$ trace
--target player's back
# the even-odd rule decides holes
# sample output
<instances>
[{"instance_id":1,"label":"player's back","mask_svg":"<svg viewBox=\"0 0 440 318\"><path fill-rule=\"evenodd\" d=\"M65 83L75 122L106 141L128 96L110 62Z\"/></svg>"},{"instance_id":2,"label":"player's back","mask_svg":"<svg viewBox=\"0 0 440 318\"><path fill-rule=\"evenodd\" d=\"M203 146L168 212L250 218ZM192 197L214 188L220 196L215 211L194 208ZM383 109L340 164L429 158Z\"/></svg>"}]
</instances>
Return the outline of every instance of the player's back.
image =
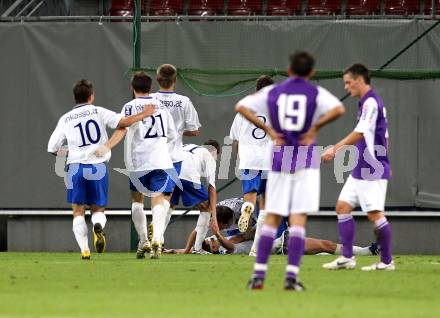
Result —
<instances>
[{"instance_id":1,"label":"player's back","mask_svg":"<svg viewBox=\"0 0 440 318\"><path fill-rule=\"evenodd\" d=\"M108 139L106 130L106 126L112 128L116 128L122 116L105 108L89 104L79 104L61 117L56 128L51 137L49 143L48 150L54 149L58 149L66 139L69 150L67 164L74 163L93 164L100 163L110 160L111 154L109 151L104 157L96 157L93 152L101 145L105 144Z\"/></svg>"},{"instance_id":2,"label":"player's back","mask_svg":"<svg viewBox=\"0 0 440 318\"><path fill-rule=\"evenodd\" d=\"M182 150L183 142L182 140L184 131L196 131L201 126L199 120L198 115L190 99L186 96L169 91L159 91L150 95L160 101L162 105L169 111L173 119L179 137L176 140L175 148L172 155L175 162L182 160Z\"/></svg>"},{"instance_id":3,"label":"player's back","mask_svg":"<svg viewBox=\"0 0 440 318\"><path fill-rule=\"evenodd\" d=\"M140 97L136 98L124 105L122 112L126 116L130 116L142 112L144 103L157 105L156 112L152 115L137 123L128 128L125 144L125 163L128 171L147 171L159 169L168 169L172 167L172 163L167 144L170 127L171 116L166 109L164 109L159 101L151 97Z\"/></svg>"},{"instance_id":4,"label":"player's back","mask_svg":"<svg viewBox=\"0 0 440 318\"><path fill-rule=\"evenodd\" d=\"M205 148L205 147L194 144L188 144L183 146L183 159L181 173L179 177L184 180L191 181L200 184L201 182L201 177L205 177L211 185L215 187L215 174L216 164L208 149Z\"/></svg>"}]
</instances>

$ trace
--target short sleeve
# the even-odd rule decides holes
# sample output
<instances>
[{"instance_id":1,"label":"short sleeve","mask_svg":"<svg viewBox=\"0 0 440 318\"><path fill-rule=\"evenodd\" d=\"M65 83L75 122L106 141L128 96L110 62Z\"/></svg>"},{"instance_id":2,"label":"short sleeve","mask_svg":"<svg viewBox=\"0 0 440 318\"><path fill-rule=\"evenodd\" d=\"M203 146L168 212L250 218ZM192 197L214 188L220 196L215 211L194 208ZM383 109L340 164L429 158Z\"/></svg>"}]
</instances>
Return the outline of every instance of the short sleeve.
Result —
<instances>
[{"instance_id":1,"label":"short sleeve","mask_svg":"<svg viewBox=\"0 0 440 318\"><path fill-rule=\"evenodd\" d=\"M60 119L58 123L49 140L48 145L47 151L51 153L56 153L63 145L66 141L66 137L64 132L63 130L63 126L62 119Z\"/></svg>"},{"instance_id":2,"label":"short sleeve","mask_svg":"<svg viewBox=\"0 0 440 318\"><path fill-rule=\"evenodd\" d=\"M239 141L241 122L242 124L242 118L243 118L240 114L236 114L230 130L230 138L235 141Z\"/></svg>"},{"instance_id":3,"label":"short sleeve","mask_svg":"<svg viewBox=\"0 0 440 318\"><path fill-rule=\"evenodd\" d=\"M316 101L317 105L317 114L318 118L320 117L329 111L338 106L342 106L343 104L339 99L324 88L318 86L318 93Z\"/></svg>"},{"instance_id":4,"label":"short sleeve","mask_svg":"<svg viewBox=\"0 0 440 318\"><path fill-rule=\"evenodd\" d=\"M267 111L268 105L267 107L268 97L269 93L273 86L272 85L264 88L253 94L249 95L245 97L237 103L237 105L242 106L251 110L257 113L261 113L265 114L269 111Z\"/></svg>"},{"instance_id":5,"label":"short sleeve","mask_svg":"<svg viewBox=\"0 0 440 318\"><path fill-rule=\"evenodd\" d=\"M189 131L197 131L201 126L197 112L194 106L191 101L191 100L188 99L185 104L184 115L185 126L184 130Z\"/></svg>"},{"instance_id":6,"label":"short sleeve","mask_svg":"<svg viewBox=\"0 0 440 318\"><path fill-rule=\"evenodd\" d=\"M362 112L359 119L358 123L354 131L360 133L365 133L372 129L374 127L375 127L378 114L378 105L375 99L371 97L370 97L363 103L362 108Z\"/></svg>"},{"instance_id":7,"label":"short sleeve","mask_svg":"<svg viewBox=\"0 0 440 318\"><path fill-rule=\"evenodd\" d=\"M120 121L120 120L125 116L104 108L102 107L98 107L99 115L101 119L104 124L105 125L113 129L117 128L118 125Z\"/></svg>"}]
</instances>

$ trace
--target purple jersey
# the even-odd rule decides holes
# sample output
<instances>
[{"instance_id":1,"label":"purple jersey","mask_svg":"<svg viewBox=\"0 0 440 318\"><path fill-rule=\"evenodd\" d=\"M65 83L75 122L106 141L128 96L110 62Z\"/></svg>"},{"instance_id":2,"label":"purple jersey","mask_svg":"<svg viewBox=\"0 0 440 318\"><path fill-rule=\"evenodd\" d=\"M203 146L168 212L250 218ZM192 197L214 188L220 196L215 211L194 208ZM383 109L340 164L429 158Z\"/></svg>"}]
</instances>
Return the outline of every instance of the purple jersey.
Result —
<instances>
[{"instance_id":1,"label":"purple jersey","mask_svg":"<svg viewBox=\"0 0 440 318\"><path fill-rule=\"evenodd\" d=\"M279 84L269 86L250 96L237 103L258 113L266 113L274 130L283 135L285 141L285 145L281 147L275 145L273 150L272 171L280 171L293 173L299 169L310 168L318 169L320 164L320 153L317 148L313 146L301 146L299 142L301 135L308 131L315 122L323 115L335 107L343 105L338 99L322 87L316 86L306 80L296 77L292 77Z\"/></svg>"},{"instance_id":2,"label":"purple jersey","mask_svg":"<svg viewBox=\"0 0 440 318\"><path fill-rule=\"evenodd\" d=\"M355 131L363 134L363 138L355 145L358 150L359 158L356 166L352 172L352 176L356 179L371 180L390 179L390 163L387 155L388 151L388 126L386 116L386 110L380 97L371 89L359 102L359 107L357 116L358 122Z\"/></svg>"}]
</instances>

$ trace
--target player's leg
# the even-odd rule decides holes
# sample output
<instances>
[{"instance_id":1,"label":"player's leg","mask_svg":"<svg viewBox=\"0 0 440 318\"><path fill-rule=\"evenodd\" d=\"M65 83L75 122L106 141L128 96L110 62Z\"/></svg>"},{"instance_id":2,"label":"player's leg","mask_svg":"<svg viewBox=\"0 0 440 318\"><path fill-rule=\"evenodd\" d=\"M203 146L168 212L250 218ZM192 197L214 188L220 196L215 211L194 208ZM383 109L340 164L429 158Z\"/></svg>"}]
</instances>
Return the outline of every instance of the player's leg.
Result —
<instances>
[{"instance_id":1,"label":"player's leg","mask_svg":"<svg viewBox=\"0 0 440 318\"><path fill-rule=\"evenodd\" d=\"M211 213L209 211L209 204L208 200L203 202L198 205L200 213L197 222L195 230L196 234L194 245L194 249L193 253L198 254L204 254L204 251L202 247L203 242L207 234L209 229L209 225L211 217Z\"/></svg>"},{"instance_id":2,"label":"player's leg","mask_svg":"<svg viewBox=\"0 0 440 318\"><path fill-rule=\"evenodd\" d=\"M151 249L151 245L148 236L147 223L147 219L144 210L144 197L142 193L136 191L132 191L131 194L132 205L131 206L131 211L132 221L138 235L139 240L136 253L136 258L140 259L144 258L146 253L150 253Z\"/></svg>"},{"instance_id":3,"label":"player's leg","mask_svg":"<svg viewBox=\"0 0 440 318\"><path fill-rule=\"evenodd\" d=\"M171 198L173 193L176 186L180 188L182 188L181 182L180 182L178 178L180 174L182 162L177 162L173 163L174 168L171 172L166 188L164 192L164 206L166 213L165 225L164 232L165 233L171 219L171 218L173 211L173 207L171 203ZM164 236L162 239L162 246L164 243Z\"/></svg>"},{"instance_id":4,"label":"player's leg","mask_svg":"<svg viewBox=\"0 0 440 318\"><path fill-rule=\"evenodd\" d=\"M261 171L245 169L242 173L242 184L243 198L244 202L241 208L241 213L240 217L238 221L238 225L239 231L243 233L248 229L249 221L255 208L257 197L257 192L260 186L261 176Z\"/></svg>"},{"instance_id":5,"label":"player's leg","mask_svg":"<svg viewBox=\"0 0 440 318\"><path fill-rule=\"evenodd\" d=\"M93 226L93 241L95 249L97 253L104 253L106 246L106 239L104 231L107 219L104 213L105 207L95 205L91 205L91 210L92 216L91 218Z\"/></svg>"},{"instance_id":6,"label":"player's leg","mask_svg":"<svg viewBox=\"0 0 440 318\"><path fill-rule=\"evenodd\" d=\"M277 172L270 172L269 175L267 189L267 210L272 212L267 213L266 219L262 227L257 249L257 254L254 266L254 272L252 277L248 284L248 289L261 289L263 288L265 276L268 268L268 262L277 231L283 216L287 216L288 214L292 189L292 183L288 174Z\"/></svg>"},{"instance_id":7,"label":"player's leg","mask_svg":"<svg viewBox=\"0 0 440 318\"><path fill-rule=\"evenodd\" d=\"M265 203L265 195L266 187L267 175L264 175L264 178L262 178L260 184L260 188L257 194L261 194L259 196L259 213L257 218L255 235L253 243L249 256L256 256L257 247L261 232L261 229L265 221L266 216Z\"/></svg>"},{"instance_id":8,"label":"player's leg","mask_svg":"<svg viewBox=\"0 0 440 318\"><path fill-rule=\"evenodd\" d=\"M151 198L152 213L153 235L153 239L151 245L151 251L150 258L154 259L158 259L160 256L162 248L162 241L164 233L165 225L166 213L164 203L164 197L162 193L155 193Z\"/></svg>"},{"instance_id":9,"label":"player's leg","mask_svg":"<svg viewBox=\"0 0 440 318\"><path fill-rule=\"evenodd\" d=\"M333 261L328 263L323 264L323 268L332 270L337 269L353 269L357 265L353 253L353 244L355 236L355 223L351 213L353 209L359 202L357 191L357 181L350 176L347 180L338 199L336 206L336 210L338 221L338 227L340 243L342 244L342 255Z\"/></svg>"},{"instance_id":10,"label":"player's leg","mask_svg":"<svg viewBox=\"0 0 440 318\"><path fill-rule=\"evenodd\" d=\"M88 230L87 225L85 219L85 205L72 204L73 216L73 224L72 229L76 240L81 251L81 258L86 260L90 259L90 251L88 243Z\"/></svg>"}]
</instances>

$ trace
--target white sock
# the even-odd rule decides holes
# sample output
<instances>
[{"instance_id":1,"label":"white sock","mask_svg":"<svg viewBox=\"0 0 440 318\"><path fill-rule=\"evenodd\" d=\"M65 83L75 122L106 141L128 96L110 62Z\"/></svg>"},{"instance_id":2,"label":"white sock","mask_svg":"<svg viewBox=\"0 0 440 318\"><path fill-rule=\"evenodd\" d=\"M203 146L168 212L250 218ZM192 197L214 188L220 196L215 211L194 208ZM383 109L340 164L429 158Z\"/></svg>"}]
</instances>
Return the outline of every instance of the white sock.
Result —
<instances>
[{"instance_id":1,"label":"white sock","mask_svg":"<svg viewBox=\"0 0 440 318\"><path fill-rule=\"evenodd\" d=\"M341 255L342 249L342 245L340 244L336 244L336 248L334 254L335 255Z\"/></svg>"},{"instance_id":2,"label":"white sock","mask_svg":"<svg viewBox=\"0 0 440 318\"><path fill-rule=\"evenodd\" d=\"M272 249L272 253L274 253L279 252L277 251L281 248L282 244L282 241L280 236L279 238L275 239L273 243Z\"/></svg>"},{"instance_id":3,"label":"white sock","mask_svg":"<svg viewBox=\"0 0 440 318\"><path fill-rule=\"evenodd\" d=\"M251 250L252 251L256 251L258 244L259 239L261 235L261 229L265 222L266 216L266 211L261 209L258 217L256 226L256 230L253 243Z\"/></svg>"},{"instance_id":4,"label":"white sock","mask_svg":"<svg viewBox=\"0 0 440 318\"><path fill-rule=\"evenodd\" d=\"M94 212L92 215L91 220L93 225L97 224L95 223L100 223L103 229L105 229L104 228L106 224L107 218L106 220L106 215L102 212Z\"/></svg>"},{"instance_id":5,"label":"white sock","mask_svg":"<svg viewBox=\"0 0 440 318\"><path fill-rule=\"evenodd\" d=\"M372 255L371 251L370 251L369 247L365 247L353 246L353 255L361 255L365 256Z\"/></svg>"},{"instance_id":6,"label":"white sock","mask_svg":"<svg viewBox=\"0 0 440 318\"><path fill-rule=\"evenodd\" d=\"M202 248L202 244L204 240L209 229L209 225L211 214L208 212L200 212L200 213L196 226L195 231L196 229L196 238L194 246L195 251L196 250L201 250Z\"/></svg>"},{"instance_id":7,"label":"white sock","mask_svg":"<svg viewBox=\"0 0 440 318\"><path fill-rule=\"evenodd\" d=\"M134 202L133 201L131 209L132 213L132 220L141 242L146 241L148 236L147 227L147 220L144 211L144 206L142 203Z\"/></svg>"},{"instance_id":8,"label":"white sock","mask_svg":"<svg viewBox=\"0 0 440 318\"><path fill-rule=\"evenodd\" d=\"M163 201L164 203L164 208L166 212L164 228L164 233L165 233L167 228L170 221L173 210L173 209L170 208L170 202L164 199ZM164 242L164 235L163 233L162 240L162 245Z\"/></svg>"},{"instance_id":9,"label":"white sock","mask_svg":"<svg viewBox=\"0 0 440 318\"><path fill-rule=\"evenodd\" d=\"M73 220L73 225L72 229L74 233L77 242L82 252L91 250L89 249L88 240L88 234L87 236L88 231L84 216L75 216Z\"/></svg>"},{"instance_id":10,"label":"white sock","mask_svg":"<svg viewBox=\"0 0 440 318\"><path fill-rule=\"evenodd\" d=\"M152 214L153 234L153 241L161 243L164 232L166 214L164 206L165 205L159 204L152 208Z\"/></svg>"}]
</instances>

